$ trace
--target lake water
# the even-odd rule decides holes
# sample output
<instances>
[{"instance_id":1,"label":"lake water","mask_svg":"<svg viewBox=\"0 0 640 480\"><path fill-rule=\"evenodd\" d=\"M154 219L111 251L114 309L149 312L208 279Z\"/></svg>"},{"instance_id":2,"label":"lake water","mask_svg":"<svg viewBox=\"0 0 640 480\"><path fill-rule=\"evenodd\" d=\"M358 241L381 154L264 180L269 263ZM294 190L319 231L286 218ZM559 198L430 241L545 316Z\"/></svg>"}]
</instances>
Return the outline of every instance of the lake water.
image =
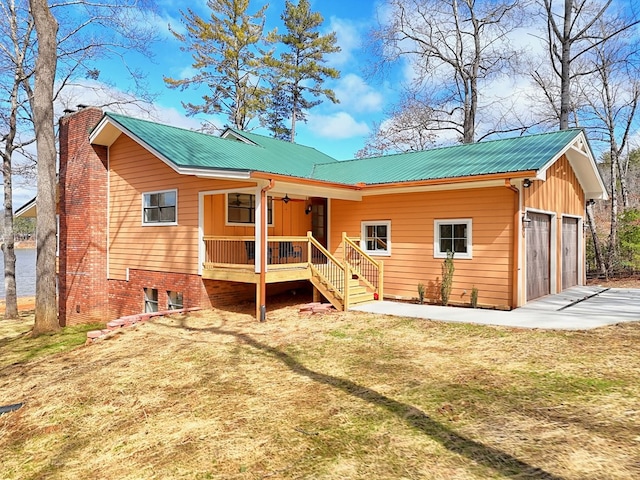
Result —
<instances>
[{"instance_id":1,"label":"lake water","mask_svg":"<svg viewBox=\"0 0 640 480\"><path fill-rule=\"evenodd\" d=\"M36 270L36 249L16 249L16 285L18 297L29 296L35 296ZM5 298L4 277L4 257L0 251L0 298Z\"/></svg>"}]
</instances>

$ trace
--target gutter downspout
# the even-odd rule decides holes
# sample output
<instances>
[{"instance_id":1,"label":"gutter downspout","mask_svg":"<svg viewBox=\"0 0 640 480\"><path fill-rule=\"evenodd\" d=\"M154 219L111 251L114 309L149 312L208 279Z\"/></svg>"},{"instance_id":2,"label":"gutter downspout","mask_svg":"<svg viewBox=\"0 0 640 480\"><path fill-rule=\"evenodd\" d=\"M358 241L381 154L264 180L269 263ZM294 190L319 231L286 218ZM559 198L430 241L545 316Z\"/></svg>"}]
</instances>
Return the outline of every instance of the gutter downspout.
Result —
<instances>
[{"instance_id":1,"label":"gutter downspout","mask_svg":"<svg viewBox=\"0 0 640 480\"><path fill-rule=\"evenodd\" d=\"M267 252L267 233L268 229L267 218L267 192L275 186L275 181L270 178L269 184L261 189L260 214L261 218L260 245L260 257L259 290L259 301L256 302L257 311L256 312L256 318L261 322L266 322L266 274L268 257Z\"/></svg>"},{"instance_id":2,"label":"gutter downspout","mask_svg":"<svg viewBox=\"0 0 640 480\"><path fill-rule=\"evenodd\" d=\"M505 186L516 194L515 199L514 217L513 240L512 244L513 252L512 286L511 299L511 308L513 309L519 307L519 289L521 265L520 245L521 239L521 221L520 217L521 213L521 191L512 185L510 179L505 179Z\"/></svg>"}]
</instances>

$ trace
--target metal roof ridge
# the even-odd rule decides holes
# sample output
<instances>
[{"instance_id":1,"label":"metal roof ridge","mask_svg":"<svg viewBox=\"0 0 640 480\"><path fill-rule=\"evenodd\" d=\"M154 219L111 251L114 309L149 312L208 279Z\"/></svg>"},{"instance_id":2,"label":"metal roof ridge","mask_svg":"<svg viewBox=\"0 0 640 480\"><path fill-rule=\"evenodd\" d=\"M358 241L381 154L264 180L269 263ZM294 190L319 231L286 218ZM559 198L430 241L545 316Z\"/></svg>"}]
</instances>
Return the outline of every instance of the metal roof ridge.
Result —
<instances>
[{"instance_id":1,"label":"metal roof ridge","mask_svg":"<svg viewBox=\"0 0 640 480\"><path fill-rule=\"evenodd\" d=\"M208 138L234 142L234 140L232 140L208 133L168 124L153 120L140 118L113 112L105 111L103 117L109 117L118 123L118 117L146 123L170 129L182 131L186 133L204 136ZM246 144L246 145L263 148L263 146Z\"/></svg>"},{"instance_id":2,"label":"metal roof ridge","mask_svg":"<svg viewBox=\"0 0 640 480\"><path fill-rule=\"evenodd\" d=\"M447 145L421 150L415 150L404 152L398 152L368 157L340 160L339 163L352 162L358 162L373 159L392 157L438 151L447 149L464 148L469 148L478 145L485 145L490 143L511 141L547 135L556 135L567 131L584 132L584 128L580 127L573 127L568 129L545 132L533 133L534 134L516 136L498 139L487 140L464 144L464 143L453 145ZM316 165L325 165L324 163Z\"/></svg>"}]
</instances>

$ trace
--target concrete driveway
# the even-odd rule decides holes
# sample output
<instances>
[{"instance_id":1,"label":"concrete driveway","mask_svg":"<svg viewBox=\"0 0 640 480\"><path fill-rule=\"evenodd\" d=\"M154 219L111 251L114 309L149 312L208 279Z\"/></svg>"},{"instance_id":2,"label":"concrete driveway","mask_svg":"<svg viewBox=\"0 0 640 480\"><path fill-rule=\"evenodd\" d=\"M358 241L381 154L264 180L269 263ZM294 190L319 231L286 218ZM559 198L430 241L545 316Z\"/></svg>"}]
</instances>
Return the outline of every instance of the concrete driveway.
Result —
<instances>
[{"instance_id":1,"label":"concrete driveway","mask_svg":"<svg viewBox=\"0 0 640 480\"><path fill-rule=\"evenodd\" d=\"M573 287L561 293L547 296L529 303L525 306L511 311L505 311L424 305L387 301L373 302L355 307L351 310L383 314L454 322L529 328L584 330L623 322L640 321L640 289L607 288L591 286L589 287Z\"/></svg>"}]
</instances>

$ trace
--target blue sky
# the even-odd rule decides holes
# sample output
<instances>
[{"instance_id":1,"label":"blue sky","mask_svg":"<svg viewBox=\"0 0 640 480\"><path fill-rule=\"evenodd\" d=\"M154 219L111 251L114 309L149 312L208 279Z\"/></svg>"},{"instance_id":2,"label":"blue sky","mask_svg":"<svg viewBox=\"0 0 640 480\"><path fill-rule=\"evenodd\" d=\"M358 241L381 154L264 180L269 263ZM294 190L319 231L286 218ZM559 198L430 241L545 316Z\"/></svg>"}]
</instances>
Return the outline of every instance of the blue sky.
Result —
<instances>
[{"instance_id":1,"label":"blue sky","mask_svg":"<svg viewBox=\"0 0 640 480\"><path fill-rule=\"evenodd\" d=\"M325 85L334 90L341 103L334 105L328 100L309 111L307 124L297 123L296 142L314 147L338 159L352 158L358 150L364 146L365 139L371 131L373 121L381 120L385 108L394 97L394 89L379 79L368 79L365 73L370 60L367 56L365 44L370 30L375 23L376 2L362 0L312 0L312 9L321 13L325 20L323 28L325 32L336 31L341 52L327 56L327 63L341 72L340 79L327 81ZM153 116L160 121L190 128L198 128L200 124L198 118L186 118L181 101L199 103L203 92L192 89L184 91L167 88L163 80L163 75L179 78L192 75L190 54L180 51L180 43L169 33L168 25L181 32L180 10L190 7L207 19L210 11L203 0L197 2L181 1L158 1L159 17L155 19L160 40L153 48L155 57L151 63L139 55L131 54L125 60L146 72L149 89L158 95L154 104L156 112ZM252 0L250 8L251 13L268 2L266 32L276 27L283 31L280 16L284 9L285 0ZM114 63L105 62L98 65L102 78L116 87L125 88L129 81L126 77L118 78ZM67 103L92 103L90 98L81 99L79 92L75 92L73 99ZM129 108L125 113L137 116L146 116ZM225 117L220 117L217 122L220 126L225 123ZM266 130L258 128L254 132L268 134ZM251 126L259 126L257 121Z\"/></svg>"}]
</instances>

